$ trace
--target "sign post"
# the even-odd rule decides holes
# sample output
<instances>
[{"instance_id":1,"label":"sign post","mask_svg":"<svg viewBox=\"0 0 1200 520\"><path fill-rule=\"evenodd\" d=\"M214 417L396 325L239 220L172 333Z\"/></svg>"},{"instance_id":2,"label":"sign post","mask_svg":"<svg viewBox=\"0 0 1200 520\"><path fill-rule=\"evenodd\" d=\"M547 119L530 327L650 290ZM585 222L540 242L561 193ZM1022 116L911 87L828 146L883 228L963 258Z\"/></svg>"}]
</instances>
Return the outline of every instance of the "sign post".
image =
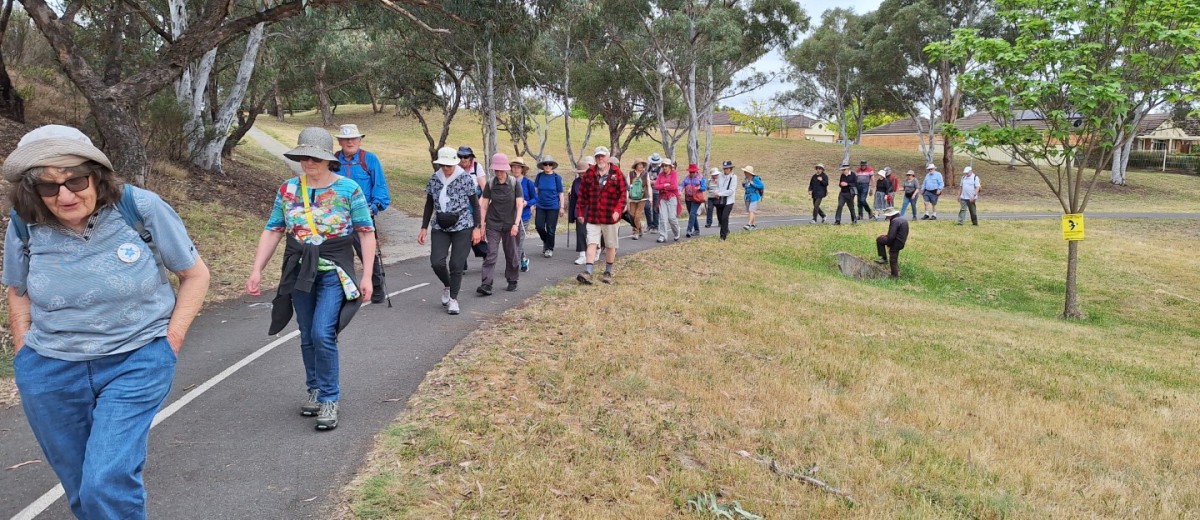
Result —
<instances>
[{"instance_id":1,"label":"sign post","mask_svg":"<svg viewBox=\"0 0 1200 520\"><path fill-rule=\"evenodd\" d=\"M1085 239L1084 226L1084 216L1081 212L1080 214L1064 214L1062 218L1062 227L1063 239L1069 241L1081 241Z\"/></svg>"}]
</instances>

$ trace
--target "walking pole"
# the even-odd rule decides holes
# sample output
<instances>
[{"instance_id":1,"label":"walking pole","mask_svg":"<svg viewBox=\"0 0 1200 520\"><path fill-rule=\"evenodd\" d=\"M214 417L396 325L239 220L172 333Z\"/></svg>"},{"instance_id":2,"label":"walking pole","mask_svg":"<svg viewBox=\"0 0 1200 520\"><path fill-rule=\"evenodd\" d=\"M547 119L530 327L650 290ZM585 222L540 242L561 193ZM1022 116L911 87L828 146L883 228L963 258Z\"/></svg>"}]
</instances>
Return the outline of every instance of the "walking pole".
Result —
<instances>
[{"instance_id":1,"label":"walking pole","mask_svg":"<svg viewBox=\"0 0 1200 520\"><path fill-rule=\"evenodd\" d=\"M375 231L376 243L375 268L379 274L381 288L386 298L388 309L393 307L386 285L386 274L384 270L382 256L382 249L379 244L377 227Z\"/></svg>"}]
</instances>

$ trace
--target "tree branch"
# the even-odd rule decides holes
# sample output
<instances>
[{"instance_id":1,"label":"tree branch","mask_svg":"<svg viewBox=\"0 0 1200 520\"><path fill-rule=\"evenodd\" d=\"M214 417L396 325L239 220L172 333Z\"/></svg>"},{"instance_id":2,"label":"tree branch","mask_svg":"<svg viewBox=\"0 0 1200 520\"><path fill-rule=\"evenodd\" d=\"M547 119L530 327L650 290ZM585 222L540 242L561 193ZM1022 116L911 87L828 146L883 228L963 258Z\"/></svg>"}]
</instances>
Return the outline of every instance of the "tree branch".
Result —
<instances>
[{"instance_id":1,"label":"tree branch","mask_svg":"<svg viewBox=\"0 0 1200 520\"><path fill-rule=\"evenodd\" d=\"M126 5L141 17L143 21L147 24L152 31L162 37L164 41L169 43L173 42L173 38L171 34L162 27L152 15L145 10L142 3L131 0L120 0L120 2Z\"/></svg>"}]
</instances>

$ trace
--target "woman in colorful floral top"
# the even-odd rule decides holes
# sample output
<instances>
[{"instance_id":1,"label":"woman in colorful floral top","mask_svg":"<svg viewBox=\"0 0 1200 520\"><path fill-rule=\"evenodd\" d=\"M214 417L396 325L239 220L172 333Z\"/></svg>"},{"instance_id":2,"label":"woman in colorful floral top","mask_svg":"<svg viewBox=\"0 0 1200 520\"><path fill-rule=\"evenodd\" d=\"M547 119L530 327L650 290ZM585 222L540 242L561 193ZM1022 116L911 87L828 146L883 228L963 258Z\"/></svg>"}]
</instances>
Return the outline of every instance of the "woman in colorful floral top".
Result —
<instances>
[{"instance_id":1,"label":"woman in colorful floral top","mask_svg":"<svg viewBox=\"0 0 1200 520\"><path fill-rule=\"evenodd\" d=\"M356 182L336 174L340 164L332 154L333 137L322 128L310 127L301 131L297 147L284 156L300 163L304 173L285 182L278 191L271 215L259 242L251 275L247 283L247 293L256 296L261 294L261 273L282 239L287 239L278 294L273 301L272 322L268 334L275 334L289 323L294 309L301 337L301 347L308 391L307 399L301 407L301 415L317 417L316 430L336 429L340 391L337 335L348 323L361 304L372 297L372 283L359 284L359 280L369 280L374 266L372 262L365 262L362 278L356 278L354 268L354 234L358 235L364 258L374 258L376 246L373 223L365 196Z\"/></svg>"}]
</instances>

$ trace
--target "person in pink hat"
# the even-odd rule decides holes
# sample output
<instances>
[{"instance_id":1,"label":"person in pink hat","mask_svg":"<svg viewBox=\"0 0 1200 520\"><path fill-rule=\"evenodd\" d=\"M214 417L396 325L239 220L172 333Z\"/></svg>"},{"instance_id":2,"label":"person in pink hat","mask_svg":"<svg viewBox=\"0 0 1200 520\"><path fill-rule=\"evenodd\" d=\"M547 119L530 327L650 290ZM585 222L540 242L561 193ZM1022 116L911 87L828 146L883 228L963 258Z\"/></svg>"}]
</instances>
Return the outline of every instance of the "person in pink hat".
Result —
<instances>
[{"instance_id":1,"label":"person in pink hat","mask_svg":"<svg viewBox=\"0 0 1200 520\"><path fill-rule=\"evenodd\" d=\"M511 174L511 167L507 154L499 153L492 156L491 164L494 175L493 179L485 184L480 202L481 215L489 248L482 267L482 281L476 292L481 296L493 295L494 270L501 248L505 257L505 275L507 282L506 291L517 291L520 269L520 255L518 251L517 242L520 231L521 217L525 202L519 180Z\"/></svg>"}]
</instances>

